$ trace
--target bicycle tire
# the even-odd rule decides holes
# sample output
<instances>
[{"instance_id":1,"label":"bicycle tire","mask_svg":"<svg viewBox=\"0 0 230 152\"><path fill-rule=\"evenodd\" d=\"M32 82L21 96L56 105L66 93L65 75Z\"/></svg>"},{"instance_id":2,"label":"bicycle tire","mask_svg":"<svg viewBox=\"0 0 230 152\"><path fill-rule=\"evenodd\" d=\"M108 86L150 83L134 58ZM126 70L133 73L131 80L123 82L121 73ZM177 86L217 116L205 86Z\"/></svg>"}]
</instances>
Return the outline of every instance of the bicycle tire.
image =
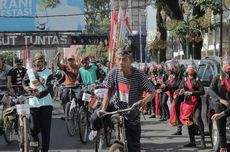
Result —
<instances>
[{"instance_id":1,"label":"bicycle tire","mask_svg":"<svg viewBox=\"0 0 230 152\"><path fill-rule=\"evenodd\" d=\"M13 128L9 127L11 128L7 128L3 127L3 134L4 140L5 140L7 144L10 144L14 141L11 139L11 135L13 134ZM4 125L4 124L3 123L3 125Z\"/></svg>"},{"instance_id":2,"label":"bicycle tire","mask_svg":"<svg viewBox=\"0 0 230 152\"><path fill-rule=\"evenodd\" d=\"M78 127L79 125L79 134L81 142L84 144L87 142L88 134L89 127L88 123L89 125L88 116L88 111L87 109L84 105L80 107L79 114L79 119L78 123L79 121Z\"/></svg>"},{"instance_id":3,"label":"bicycle tire","mask_svg":"<svg viewBox=\"0 0 230 152\"><path fill-rule=\"evenodd\" d=\"M57 86L56 85L53 89L54 94L53 98L55 99L53 100L57 100L58 96L59 89L58 91L59 87Z\"/></svg>"},{"instance_id":4,"label":"bicycle tire","mask_svg":"<svg viewBox=\"0 0 230 152\"><path fill-rule=\"evenodd\" d=\"M74 108L70 109L71 105L71 102L68 102L65 107L65 122L67 131L69 135L69 136L73 136L76 135L77 131L77 116L78 118L77 114L78 116L76 109Z\"/></svg>"},{"instance_id":5,"label":"bicycle tire","mask_svg":"<svg viewBox=\"0 0 230 152\"><path fill-rule=\"evenodd\" d=\"M99 130L94 143L95 148L95 152L102 152L102 149L104 141L104 136L101 130Z\"/></svg>"},{"instance_id":6,"label":"bicycle tire","mask_svg":"<svg viewBox=\"0 0 230 152\"><path fill-rule=\"evenodd\" d=\"M23 148L24 152L29 152L29 139L28 130L27 117L25 116L22 117L23 125L23 138L24 136L23 141Z\"/></svg>"},{"instance_id":7,"label":"bicycle tire","mask_svg":"<svg viewBox=\"0 0 230 152\"><path fill-rule=\"evenodd\" d=\"M112 144L112 138L113 130L108 126L104 128L104 132L106 144L107 147L110 147Z\"/></svg>"},{"instance_id":8,"label":"bicycle tire","mask_svg":"<svg viewBox=\"0 0 230 152\"><path fill-rule=\"evenodd\" d=\"M123 152L124 150L124 146L123 145L118 143L114 143L114 145L113 143L111 147L110 147L108 152Z\"/></svg>"}]
</instances>

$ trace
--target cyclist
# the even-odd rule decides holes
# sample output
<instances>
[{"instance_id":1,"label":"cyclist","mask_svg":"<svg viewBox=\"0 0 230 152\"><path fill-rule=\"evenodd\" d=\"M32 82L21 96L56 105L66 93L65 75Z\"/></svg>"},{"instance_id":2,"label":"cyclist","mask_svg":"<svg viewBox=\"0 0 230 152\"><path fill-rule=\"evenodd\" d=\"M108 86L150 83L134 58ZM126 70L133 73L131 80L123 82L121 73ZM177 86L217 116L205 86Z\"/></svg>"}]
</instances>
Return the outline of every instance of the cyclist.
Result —
<instances>
[{"instance_id":1,"label":"cyclist","mask_svg":"<svg viewBox=\"0 0 230 152\"><path fill-rule=\"evenodd\" d=\"M98 81L99 79L101 83L103 80L103 77L100 72L99 68L94 64L90 64L90 58L87 56L84 57L82 57L81 62L83 66L79 69L79 83L82 83L84 85L88 85L93 84L97 79ZM101 81L100 79L102 79Z\"/></svg>"},{"instance_id":2,"label":"cyclist","mask_svg":"<svg viewBox=\"0 0 230 152\"><path fill-rule=\"evenodd\" d=\"M11 85L11 80L10 82L11 78L10 73L12 69L12 67L6 64L5 63L5 59L3 55L1 53L0 55L0 91L9 91L9 89ZM0 134L2 134L3 133L1 121L0 122ZM0 104L1 106L1 101L4 95L0 95Z\"/></svg>"},{"instance_id":3,"label":"cyclist","mask_svg":"<svg viewBox=\"0 0 230 152\"><path fill-rule=\"evenodd\" d=\"M40 53L36 53L33 58L33 63L32 68L27 70L27 72L23 80L23 86L25 90L29 93L30 93L35 96L34 97L29 99L29 103L31 106L30 110L31 116L31 135L32 137L31 144L33 144L33 151L37 152L38 151L39 141L39 133L41 133L42 141L42 147L41 151L44 152L48 152L49 148L50 138L50 133L52 116L53 104L52 102L53 100L51 96L50 92L52 92L53 86L52 88L51 80L53 79L52 72L52 71L47 68L45 68L44 63L45 63L45 59L44 55Z\"/></svg>"},{"instance_id":4,"label":"cyclist","mask_svg":"<svg viewBox=\"0 0 230 152\"><path fill-rule=\"evenodd\" d=\"M152 100L154 96L154 88L150 81L148 80L147 76L144 72L137 69L132 66L133 58L132 54L125 48L119 48L116 53L116 58L117 68L112 69L109 73L108 78L106 85L107 85L107 90L104 97L101 110L91 115L92 129L95 130L99 130L102 125L101 113L104 111L113 111L117 109L124 109L131 106L136 102L139 102L139 105L142 107L147 104L147 102ZM139 110L134 110L124 115L126 117L125 121L126 135L127 143L129 152L140 152L140 138L141 132L140 115ZM142 95L143 91L148 91L147 95L142 100Z\"/></svg>"},{"instance_id":5,"label":"cyclist","mask_svg":"<svg viewBox=\"0 0 230 152\"><path fill-rule=\"evenodd\" d=\"M61 69L59 70L63 70L65 74L64 75L64 85L65 85L62 91L61 95L61 99L63 107L64 111L65 110L65 106L66 104L69 100L69 94L70 88L76 97L79 96L80 90L80 88L76 85L77 79L79 68L79 66L75 63L75 59L73 55L69 55L67 58L67 64L64 64L60 63L60 58L61 54L59 51L56 56L56 60L57 66Z\"/></svg>"},{"instance_id":6,"label":"cyclist","mask_svg":"<svg viewBox=\"0 0 230 152\"><path fill-rule=\"evenodd\" d=\"M27 69L23 67L23 60L21 59L17 59L15 63L16 63L16 67L12 69L10 73L11 77L11 83L12 85L10 87L10 91L15 94L23 94L25 93L25 89L24 91L22 84L22 80L24 77L26 73Z\"/></svg>"},{"instance_id":7,"label":"cyclist","mask_svg":"<svg viewBox=\"0 0 230 152\"><path fill-rule=\"evenodd\" d=\"M220 113L220 115L222 115L220 119L219 116L217 114L213 115L212 119L216 119L217 127L219 133L220 145L220 152L227 152L226 130L226 116L223 115L228 114L227 110L225 109L229 108L230 104L229 102L230 100L230 59L229 57L225 57L223 61L223 65L222 69L224 73L222 74L224 75L219 75L214 78L213 79L210 86L209 90L209 94L210 96L213 100L215 104L215 111L216 113ZM217 117L218 119L215 118Z\"/></svg>"}]
</instances>

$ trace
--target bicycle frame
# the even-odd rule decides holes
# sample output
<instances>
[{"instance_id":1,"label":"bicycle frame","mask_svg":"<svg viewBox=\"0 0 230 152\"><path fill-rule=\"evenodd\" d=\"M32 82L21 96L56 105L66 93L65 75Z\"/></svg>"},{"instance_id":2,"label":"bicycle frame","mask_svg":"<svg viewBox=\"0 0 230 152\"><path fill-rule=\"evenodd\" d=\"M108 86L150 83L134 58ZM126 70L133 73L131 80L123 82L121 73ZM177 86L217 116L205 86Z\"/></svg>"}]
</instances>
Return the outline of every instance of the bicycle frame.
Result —
<instances>
[{"instance_id":1,"label":"bicycle frame","mask_svg":"<svg viewBox=\"0 0 230 152\"><path fill-rule=\"evenodd\" d=\"M134 103L130 108L119 110L111 112L102 112L105 114L102 116L111 115L112 115L110 119L111 121L114 125L115 130L116 134L116 139L114 143L115 144L119 143L120 144L122 145L123 149L124 152L128 151L128 149L126 137L125 124L124 120L124 116L121 115L121 113L127 112L133 110L137 107L139 103Z\"/></svg>"},{"instance_id":2,"label":"bicycle frame","mask_svg":"<svg viewBox=\"0 0 230 152\"><path fill-rule=\"evenodd\" d=\"M30 106L27 102L29 98L33 97L34 96L30 96L23 98L21 102L19 98L14 99L20 103L21 104L17 104L16 106L18 117L18 130L19 140L24 152L28 152L30 146L35 146L29 144L30 139L30 133L28 128L29 126L30 107ZM38 143L36 146L39 147Z\"/></svg>"}]
</instances>

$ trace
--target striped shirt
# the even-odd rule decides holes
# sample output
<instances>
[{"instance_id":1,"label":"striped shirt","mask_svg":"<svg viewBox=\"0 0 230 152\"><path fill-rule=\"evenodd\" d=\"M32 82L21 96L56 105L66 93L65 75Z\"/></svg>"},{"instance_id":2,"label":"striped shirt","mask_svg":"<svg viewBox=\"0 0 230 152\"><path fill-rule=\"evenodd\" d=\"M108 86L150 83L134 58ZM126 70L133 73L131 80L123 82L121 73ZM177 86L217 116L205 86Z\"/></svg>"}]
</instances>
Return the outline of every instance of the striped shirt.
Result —
<instances>
[{"instance_id":1,"label":"striped shirt","mask_svg":"<svg viewBox=\"0 0 230 152\"><path fill-rule=\"evenodd\" d=\"M143 72L135 68L133 68L133 72L131 76L127 77L122 76L122 72L117 69L113 68L109 73L106 86L111 89L115 90L114 93L113 97L111 101L117 109L123 109L127 108L131 106L136 102L142 99L142 95L144 91L150 92L154 92L154 87L151 82L147 79L147 75ZM131 111L127 116L127 117L131 122L134 121L134 122L139 121L139 112L137 111Z\"/></svg>"}]
</instances>

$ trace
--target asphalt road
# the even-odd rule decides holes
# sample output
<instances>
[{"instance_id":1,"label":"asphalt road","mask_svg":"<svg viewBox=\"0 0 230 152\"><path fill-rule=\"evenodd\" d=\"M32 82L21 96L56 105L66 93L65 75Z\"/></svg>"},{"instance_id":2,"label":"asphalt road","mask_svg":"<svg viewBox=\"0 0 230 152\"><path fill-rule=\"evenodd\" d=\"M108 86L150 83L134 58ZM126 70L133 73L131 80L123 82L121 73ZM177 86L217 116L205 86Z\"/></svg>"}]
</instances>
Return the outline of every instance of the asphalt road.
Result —
<instances>
[{"instance_id":1,"label":"asphalt road","mask_svg":"<svg viewBox=\"0 0 230 152\"><path fill-rule=\"evenodd\" d=\"M184 148L183 145L189 142L188 132L186 127L183 127L182 135L176 136L170 135L176 131L176 127L172 127L166 122L160 122L157 118L151 119L148 118L148 114L146 117L147 121L142 118L142 135L141 142L142 152L208 152L212 151L211 146L210 137L206 136L207 145L207 149L200 149L200 137L196 135L196 140L197 148ZM78 135L71 137L68 135L65 126L64 121L60 119L63 113L62 109L60 108L59 103L55 103L54 108L52 123L51 141L50 146L50 151L53 152L94 152L94 142L89 142L86 144L81 144L80 140ZM14 152L18 151L18 147L16 142L10 145L6 144L2 136L0 136L0 151L5 151Z\"/></svg>"}]
</instances>

